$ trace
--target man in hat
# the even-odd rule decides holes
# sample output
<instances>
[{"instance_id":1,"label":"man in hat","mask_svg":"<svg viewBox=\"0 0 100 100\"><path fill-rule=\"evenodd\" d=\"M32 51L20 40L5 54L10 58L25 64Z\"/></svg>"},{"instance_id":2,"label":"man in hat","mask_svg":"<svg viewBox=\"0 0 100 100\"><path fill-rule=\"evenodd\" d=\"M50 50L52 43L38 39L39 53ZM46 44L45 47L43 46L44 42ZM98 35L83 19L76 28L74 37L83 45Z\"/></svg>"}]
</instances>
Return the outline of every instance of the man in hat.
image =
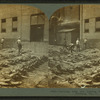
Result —
<instances>
[{"instance_id":1,"label":"man in hat","mask_svg":"<svg viewBox=\"0 0 100 100\"><path fill-rule=\"evenodd\" d=\"M1 49L5 48L4 47L4 38L2 38L1 41Z\"/></svg>"},{"instance_id":2,"label":"man in hat","mask_svg":"<svg viewBox=\"0 0 100 100\"><path fill-rule=\"evenodd\" d=\"M69 44L69 48L71 52L72 54L74 50L74 44L72 43Z\"/></svg>"},{"instance_id":3,"label":"man in hat","mask_svg":"<svg viewBox=\"0 0 100 100\"><path fill-rule=\"evenodd\" d=\"M85 37L84 42L84 49L88 48L87 47L87 39Z\"/></svg>"},{"instance_id":4,"label":"man in hat","mask_svg":"<svg viewBox=\"0 0 100 100\"><path fill-rule=\"evenodd\" d=\"M80 50L80 42L78 37L76 41L76 47L78 53Z\"/></svg>"},{"instance_id":5,"label":"man in hat","mask_svg":"<svg viewBox=\"0 0 100 100\"><path fill-rule=\"evenodd\" d=\"M20 37L19 37L17 41L18 49L18 54L20 54L22 47L22 45Z\"/></svg>"}]
</instances>

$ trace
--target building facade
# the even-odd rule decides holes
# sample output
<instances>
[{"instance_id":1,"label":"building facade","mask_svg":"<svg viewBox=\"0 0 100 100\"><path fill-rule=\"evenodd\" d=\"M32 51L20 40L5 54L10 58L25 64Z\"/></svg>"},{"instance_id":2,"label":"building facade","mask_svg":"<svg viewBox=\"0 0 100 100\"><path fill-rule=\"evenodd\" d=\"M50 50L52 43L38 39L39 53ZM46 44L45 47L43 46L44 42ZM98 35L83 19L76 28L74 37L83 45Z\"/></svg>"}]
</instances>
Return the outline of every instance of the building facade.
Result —
<instances>
[{"instance_id":1,"label":"building facade","mask_svg":"<svg viewBox=\"0 0 100 100\"><path fill-rule=\"evenodd\" d=\"M100 49L100 15L99 10L100 12L100 6L98 5L87 5L83 4L85 5L73 5L61 8L62 9L59 9L51 16L50 21L49 39L49 43L52 44L59 45L63 45L65 40L66 40L68 44L72 42L75 43L76 39L79 38L81 42L82 45L81 45L83 49L83 41L86 37L88 40L88 47L99 47Z\"/></svg>"},{"instance_id":2,"label":"building facade","mask_svg":"<svg viewBox=\"0 0 100 100\"><path fill-rule=\"evenodd\" d=\"M73 5L66 7L61 8L59 9L55 12L54 13L48 21L48 19L42 11L36 8L31 6L19 5L0 5L0 39L3 38L5 38L5 47L12 47L17 48L17 46L16 42L19 36L21 39L23 43L23 48L28 49L30 49L36 53L48 53L48 45L63 45L65 40L67 40L67 43L73 42L74 44L76 40L78 38L80 38L81 41L82 40L85 38L87 38L89 43L89 46L94 46L92 47L99 46L100 48L99 44L100 40L100 12L99 14L100 6L98 5Z\"/></svg>"},{"instance_id":3,"label":"building facade","mask_svg":"<svg viewBox=\"0 0 100 100\"><path fill-rule=\"evenodd\" d=\"M50 41L49 42L50 44L63 45L65 40L66 40L67 44L71 43L71 42L75 43L76 39L80 37L80 6L78 5L70 5L72 6L64 7L59 9L51 16L50 20L50 24L49 39Z\"/></svg>"},{"instance_id":4,"label":"building facade","mask_svg":"<svg viewBox=\"0 0 100 100\"><path fill-rule=\"evenodd\" d=\"M46 53L47 51L48 46L49 30L48 32L49 28L49 23L48 19L42 11L34 7L22 5L0 5L0 38L5 38L5 47L16 47L16 42L19 36L20 38L21 36L21 39L23 43L23 48L28 49L28 48L33 50L36 53Z\"/></svg>"},{"instance_id":5,"label":"building facade","mask_svg":"<svg viewBox=\"0 0 100 100\"><path fill-rule=\"evenodd\" d=\"M81 5L80 12L81 13L80 18L81 18L80 23L80 33L81 37L80 38L82 39L87 38L89 43L89 46L98 47L100 47L99 44L100 46L100 5Z\"/></svg>"}]
</instances>

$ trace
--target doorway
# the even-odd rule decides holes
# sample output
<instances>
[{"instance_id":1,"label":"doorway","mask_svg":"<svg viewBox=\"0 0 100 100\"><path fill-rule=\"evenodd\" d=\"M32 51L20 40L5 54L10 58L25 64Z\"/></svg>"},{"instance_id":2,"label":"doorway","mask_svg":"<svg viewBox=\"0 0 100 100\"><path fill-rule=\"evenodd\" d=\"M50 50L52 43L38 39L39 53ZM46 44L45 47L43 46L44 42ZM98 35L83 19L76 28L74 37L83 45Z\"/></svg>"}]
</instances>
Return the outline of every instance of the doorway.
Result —
<instances>
[{"instance_id":1,"label":"doorway","mask_svg":"<svg viewBox=\"0 0 100 100\"><path fill-rule=\"evenodd\" d=\"M37 42L42 42L43 40L44 28L44 24L41 24L37 25L31 25L30 39L31 43L32 41Z\"/></svg>"},{"instance_id":2,"label":"doorway","mask_svg":"<svg viewBox=\"0 0 100 100\"><path fill-rule=\"evenodd\" d=\"M37 13L39 14L35 14L31 15L31 19L29 20L31 20L30 25L31 23L30 28L30 42L42 42L43 41L44 31L45 17L44 13Z\"/></svg>"}]
</instances>

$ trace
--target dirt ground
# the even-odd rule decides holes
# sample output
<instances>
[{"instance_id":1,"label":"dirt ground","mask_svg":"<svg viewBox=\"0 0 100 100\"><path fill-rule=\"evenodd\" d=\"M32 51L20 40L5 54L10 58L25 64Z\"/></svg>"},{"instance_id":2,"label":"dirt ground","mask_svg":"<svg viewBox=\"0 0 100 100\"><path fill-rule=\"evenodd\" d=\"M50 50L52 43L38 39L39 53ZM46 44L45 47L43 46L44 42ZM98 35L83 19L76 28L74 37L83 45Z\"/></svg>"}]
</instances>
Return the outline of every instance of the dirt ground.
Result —
<instances>
[{"instance_id":1,"label":"dirt ground","mask_svg":"<svg viewBox=\"0 0 100 100\"><path fill-rule=\"evenodd\" d=\"M95 48L96 49L89 49L83 50L79 52L73 51L75 52L71 53L67 51L66 52L61 50L61 47L55 47L55 46L50 48L49 53L48 55L40 55L42 56L33 53L32 51L28 50L23 50L21 54L20 55L18 54L16 49L12 48L13 49L6 49L0 50L0 88L99 88L100 86L100 50Z\"/></svg>"}]
</instances>

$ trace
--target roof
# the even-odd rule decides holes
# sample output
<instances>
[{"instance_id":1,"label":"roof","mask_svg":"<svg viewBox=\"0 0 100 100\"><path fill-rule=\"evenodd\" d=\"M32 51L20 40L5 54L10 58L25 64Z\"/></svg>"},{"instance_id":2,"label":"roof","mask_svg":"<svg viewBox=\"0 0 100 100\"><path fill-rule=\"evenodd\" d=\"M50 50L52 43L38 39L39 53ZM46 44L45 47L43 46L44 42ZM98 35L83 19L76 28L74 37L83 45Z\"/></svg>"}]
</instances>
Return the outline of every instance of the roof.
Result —
<instances>
[{"instance_id":1,"label":"roof","mask_svg":"<svg viewBox=\"0 0 100 100\"><path fill-rule=\"evenodd\" d=\"M80 21L68 21L66 20L61 23L60 24L61 26L66 25L75 25L76 23L76 25L80 23Z\"/></svg>"},{"instance_id":2,"label":"roof","mask_svg":"<svg viewBox=\"0 0 100 100\"><path fill-rule=\"evenodd\" d=\"M74 30L75 30L75 28L73 29L63 29L57 32L63 33L70 32Z\"/></svg>"}]
</instances>

